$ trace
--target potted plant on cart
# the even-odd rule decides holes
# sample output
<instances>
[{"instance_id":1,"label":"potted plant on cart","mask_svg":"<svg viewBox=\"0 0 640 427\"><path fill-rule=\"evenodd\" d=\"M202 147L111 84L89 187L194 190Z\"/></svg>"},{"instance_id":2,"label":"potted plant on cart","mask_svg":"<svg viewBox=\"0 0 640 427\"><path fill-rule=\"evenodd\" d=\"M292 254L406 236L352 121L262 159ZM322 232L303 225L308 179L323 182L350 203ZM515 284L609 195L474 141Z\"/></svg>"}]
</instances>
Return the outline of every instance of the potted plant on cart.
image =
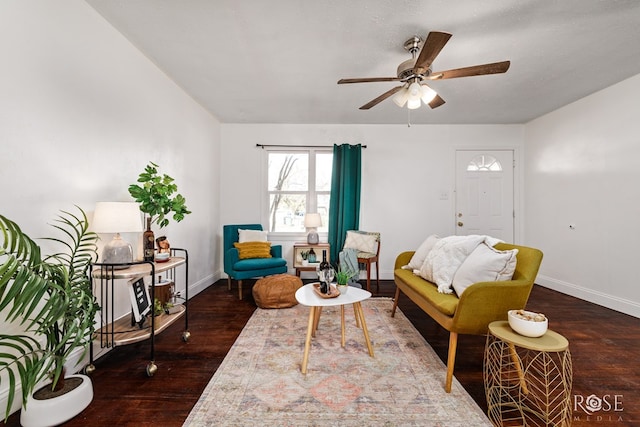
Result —
<instances>
[{"instance_id":1,"label":"potted plant on cart","mask_svg":"<svg viewBox=\"0 0 640 427\"><path fill-rule=\"evenodd\" d=\"M90 379L84 375L72 375L65 378L65 363L79 352L82 361L91 342L95 329L95 315L100 306L93 295L88 271L91 263L97 260L97 234L88 230L88 220L83 210L78 214L63 211L53 225L63 237L44 239L62 247L61 252L43 257L40 247L11 220L0 214L0 309L6 321L21 332L0 335L0 376L10 383L5 418L9 416L18 388L22 389L22 404L21 425L26 426L58 425L80 413L93 400L93 390ZM50 383L36 390L47 379Z\"/></svg>"},{"instance_id":2,"label":"potted plant on cart","mask_svg":"<svg viewBox=\"0 0 640 427\"><path fill-rule=\"evenodd\" d=\"M178 189L175 179L165 173L161 175L158 171L159 166L152 162L149 163L137 179L138 184L133 184L128 187L129 194L140 204L140 210L147 215L151 222L157 224L161 229L169 224L169 220L168 216L173 213L172 218L177 222L182 221L186 215L191 213L186 206L186 200L181 194L177 193Z\"/></svg>"},{"instance_id":3,"label":"potted plant on cart","mask_svg":"<svg viewBox=\"0 0 640 427\"><path fill-rule=\"evenodd\" d=\"M154 247L155 241L153 232L151 228L151 223L156 223L161 229L169 224L169 215L173 213L172 218L177 222L182 221L186 215L192 213L187 208L185 198L178 191L174 178L166 174L160 174L158 170L159 166L150 161L137 180L138 184L133 184L128 187L129 193L140 206L140 210L146 214L146 230L143 237L144 260L149 261L154 261Z\"/></svg>"},{"instance_id":4,"label":"potted plant on cart","mask_svg":"<svg viewBox=\"0 0 640 427\"><path fill-rule=\"evenodd\" d=\"M180 194L174 178L166 174L159 174L159 166L153 162L149 162L137 180L138 184L133 184L128 187L129 194L140 204L140 210L146 214L146 230L143 235L144 260L149 261L154 261L154 244L156 240L166 242L168 248L168 242L164 236L154 239L154 234L150 227L153 222L162 228L169 224L169 215L173 213L172 218L177 222L182 221L186 215L191 213L186 206L186 199ZM173 305L168 303L163 305L155 298L154 305L157 313L170 310Z\"/></svg>"}]
</instances>

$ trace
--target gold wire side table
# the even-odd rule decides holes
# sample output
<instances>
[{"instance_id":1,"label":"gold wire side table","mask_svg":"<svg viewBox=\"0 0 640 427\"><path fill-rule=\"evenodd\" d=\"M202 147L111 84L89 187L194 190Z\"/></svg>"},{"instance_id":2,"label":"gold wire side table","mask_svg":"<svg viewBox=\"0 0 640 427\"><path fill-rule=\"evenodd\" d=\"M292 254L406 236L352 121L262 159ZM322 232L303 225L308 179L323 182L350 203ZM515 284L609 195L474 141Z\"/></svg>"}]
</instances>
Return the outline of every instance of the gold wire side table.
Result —
<instances>
[{"instance_id":1,"label":"gold wire side table","mask_svg":"<svg viewBox=\"0 0 640 427\"><path fill-rule=\"evenodd\" d=\"M505 320L490 323L486 343L484 359L484 388L488 407L487 416L495 426L571 426L571 413L572 364L567 338L549 329L542 337L536 338L525 337L514 332Z\"/></svg>"}]
</instances>

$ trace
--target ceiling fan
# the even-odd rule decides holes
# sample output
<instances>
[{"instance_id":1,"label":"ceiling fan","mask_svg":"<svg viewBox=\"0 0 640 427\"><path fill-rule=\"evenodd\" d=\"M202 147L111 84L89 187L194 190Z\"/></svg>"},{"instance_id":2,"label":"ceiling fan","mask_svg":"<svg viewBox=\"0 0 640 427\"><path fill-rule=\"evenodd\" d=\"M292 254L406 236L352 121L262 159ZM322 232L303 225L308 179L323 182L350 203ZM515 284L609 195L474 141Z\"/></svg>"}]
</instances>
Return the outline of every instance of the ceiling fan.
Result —
<instances>
[{"instance_id":1,"label":"ceiling fan","mask_svg":"<svg viewBox=\"0 0 640 427\"><path fill-rule=\"evenodd\" d=\"M430 32L421 48L423 40L416 35L404 43L404 48L411 53L412 58L401 63L397 69L397 77L350 78L338 80L337 84L372 82L400 81L404 84L392 88L359 108L366 111L394 94L394 102L401 107L407 104L408 109L414 109L420 107L422 101L433 109L442 105L446 102L423 81L428 80L438 80L480 75L504 73L509 69L510 61L505 61L435 72L430 68L433 62L453 34L442 32Z\"/></svg>"}]
</instances>

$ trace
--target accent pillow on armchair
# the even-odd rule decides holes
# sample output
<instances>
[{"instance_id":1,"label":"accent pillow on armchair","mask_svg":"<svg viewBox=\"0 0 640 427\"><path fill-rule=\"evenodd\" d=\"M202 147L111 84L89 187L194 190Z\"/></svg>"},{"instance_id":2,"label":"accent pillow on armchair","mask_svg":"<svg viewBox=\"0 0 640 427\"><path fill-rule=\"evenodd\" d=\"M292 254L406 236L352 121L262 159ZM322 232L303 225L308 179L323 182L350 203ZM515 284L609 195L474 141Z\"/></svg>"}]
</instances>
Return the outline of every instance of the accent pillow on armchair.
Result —
<instances>
[{"instance_id":1,"label":"accent pillow on armchair","mask_svg":"<svg viewBox=\"0 0 640 427\"><path fill-rule=\"evenodd\" d=\"M262 230L262 224L243 224L239 225L223 225L223 245L224 271L228 276L228 289L231 289L231 279L237 280L239 287L239 298L242 299L242 280L252 278L268 276L287 272L287 262L282 256L282 250L281 245L270 245L266 240L267 233Z\"/></svg>"}]
</instances>

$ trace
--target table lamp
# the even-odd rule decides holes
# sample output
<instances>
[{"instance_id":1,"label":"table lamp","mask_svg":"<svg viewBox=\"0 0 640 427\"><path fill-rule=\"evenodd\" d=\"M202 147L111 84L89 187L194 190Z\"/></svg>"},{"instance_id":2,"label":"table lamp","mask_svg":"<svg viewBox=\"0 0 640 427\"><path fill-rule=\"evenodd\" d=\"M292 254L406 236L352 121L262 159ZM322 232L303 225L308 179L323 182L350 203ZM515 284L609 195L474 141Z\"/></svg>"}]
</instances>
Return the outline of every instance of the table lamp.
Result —
<instances>
[{"instance_id":1,"label":"table lamp","mask_svg":"<svg viewBox=\"0 0 640 427\"><path fill-rule=\"evenodd\" d=\"M319 244L319 237L317 231L318 227L322 226L322 222L321 217L319 213L306 213L304 220L304 226L308 229L307 240L307 244Z\"/></svg>"},{"instance_id":2,"label":"table lamp","mask_svg":"<svg viewBox=\"0 0 640 427\"><path fill-rule=\"evenodd\" d=\"M101 262L113 264L123 264L133 262L133 250L131 244L121 238L120 233L129 232L142 232L141 212L137 203L133 202L97 202L91 226L92 231L99 233L115 233L113 238L103 249Z\"/></svg>"}]
</instances>

